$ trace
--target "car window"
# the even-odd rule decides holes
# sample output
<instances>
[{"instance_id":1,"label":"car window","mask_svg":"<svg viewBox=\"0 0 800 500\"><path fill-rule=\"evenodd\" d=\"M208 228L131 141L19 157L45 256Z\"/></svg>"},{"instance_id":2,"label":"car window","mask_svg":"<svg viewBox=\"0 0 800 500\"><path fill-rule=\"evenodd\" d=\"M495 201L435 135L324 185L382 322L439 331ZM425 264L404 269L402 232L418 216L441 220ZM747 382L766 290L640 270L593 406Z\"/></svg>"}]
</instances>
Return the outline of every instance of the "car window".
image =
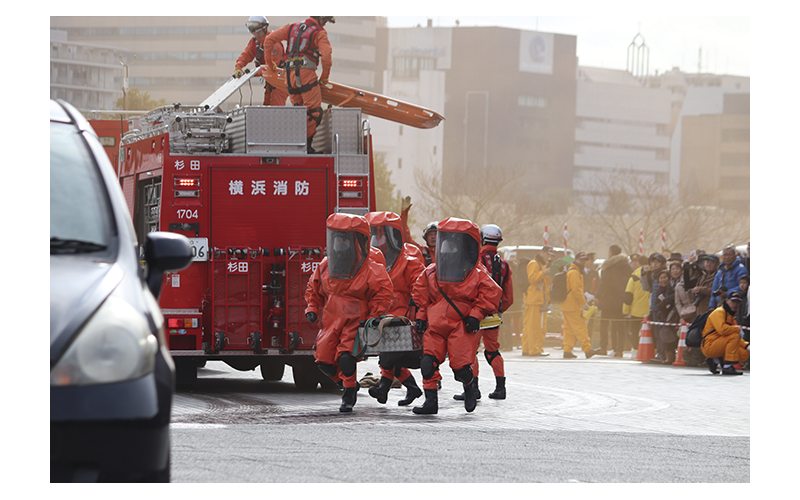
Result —
<instances>
[{"instance_id":1,"label":"car window","mask_svg":"<svg viewBox=\"0 0 800 500\"><path fill-rule=\"evenodd\" d=\"M82 253L102 251L109 247L113 231L113 218L104 184L97 166L83 138L73 125L63 123L51 122L50 127L50 221L51 253Z\"/></svg>"}]
</instances>

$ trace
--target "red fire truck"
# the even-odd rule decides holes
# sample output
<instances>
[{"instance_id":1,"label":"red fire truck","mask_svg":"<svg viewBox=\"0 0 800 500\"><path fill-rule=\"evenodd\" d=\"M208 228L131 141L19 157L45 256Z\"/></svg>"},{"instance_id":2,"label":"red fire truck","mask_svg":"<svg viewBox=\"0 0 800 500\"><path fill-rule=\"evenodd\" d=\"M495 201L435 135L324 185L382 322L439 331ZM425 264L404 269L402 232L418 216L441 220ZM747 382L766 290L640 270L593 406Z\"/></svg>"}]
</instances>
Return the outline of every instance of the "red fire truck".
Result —
<instances>
[{"instance_id":1,"label":"red fire truck","mask_svg":"<svg viewBox=\"0 0 800 500\"><path fill-rule=\"evenodd\" d=\"M304 295L308 279L325 254L325 221L330 213L341 212L363 215L376 208L370 128L362 112L422 128L434 127L444 118L430 110L331 82L323 90L323 100L331 104L316 134L313 148L323 154L307 154L305 107L244 106L225 112L219 106L255 73L236 80L232 79L198 106L168 105L129 120L129 131L122 137L118 173L140 243L150 231L172 231L190 238L195 260L187 269L167 274L160 300L179 383L192 382L206 361L220 360L241 371L259 368L265 380L281 380L286 365L291 365L295 384L299 389L311 389L329 382L317 369L312 356L317 329L304 318ZM266 80L286 86L281 72L267 69Z\"/></svg>"}]
</instances>

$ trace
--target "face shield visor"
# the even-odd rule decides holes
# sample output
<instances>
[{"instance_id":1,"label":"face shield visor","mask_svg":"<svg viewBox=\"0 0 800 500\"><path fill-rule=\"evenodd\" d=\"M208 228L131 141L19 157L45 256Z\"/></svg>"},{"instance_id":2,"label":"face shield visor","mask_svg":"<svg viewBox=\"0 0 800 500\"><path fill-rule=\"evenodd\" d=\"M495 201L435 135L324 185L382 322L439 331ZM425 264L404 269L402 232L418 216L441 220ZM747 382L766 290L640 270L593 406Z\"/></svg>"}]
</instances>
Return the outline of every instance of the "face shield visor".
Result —
<instances>
[{"instance_id":1,"label":"face shield visor","mask_svg":"<svg viewBox=\"0 0 800 500\"><path fill-rule=\"evenodd\" d=\"M454 233L439 231L437 235L436 250L437 279L444 282L462 282L477 264L479 255L479 243L472 237L465 233Z\"/></svg>"},{"instance_id":2,"label":"face shield visor","mask_svg":"<svg viewBox=\"0 0 800 500\"><path fill-rule=\"evenodd\" d=\"M256 35L259 31L268 29L268 25L262 22L258 21L249 21L245 24L248 30L252 35Z\"/></svg>"},{"instance_id":3,"label":"face shield visor","mask_svg":"<svg viewBox=\"0 0 800 500\"><path fill-rule=\"evenodd\" d=\"M403 248L402 236L400 231L396 228L389 226L381 225L379 226L371 226L371 245L382 252L386 260L386 267L387 271L392 269Z\"/></svg>"},{"instance_id":4,"label":"face shield visor","mask_svg":"<svg viewBox=\"0 0 800 500\"><path fill-rule=\"evenodd\" d=\"M368 238L365 234L351 231L342 231L327 229L327 253L329 274L332 278L343 279L348 279L354 277L366 260L368 253Z\"/></svg>"}]
</instances>

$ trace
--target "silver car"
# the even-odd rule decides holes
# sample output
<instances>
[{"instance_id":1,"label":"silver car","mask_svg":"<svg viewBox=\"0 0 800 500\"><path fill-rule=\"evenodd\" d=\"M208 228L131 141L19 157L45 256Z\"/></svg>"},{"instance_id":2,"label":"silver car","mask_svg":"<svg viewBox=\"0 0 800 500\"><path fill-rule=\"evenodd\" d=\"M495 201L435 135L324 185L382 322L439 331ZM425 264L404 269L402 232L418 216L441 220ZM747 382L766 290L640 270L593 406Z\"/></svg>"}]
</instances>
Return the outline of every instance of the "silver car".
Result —
<instances>
[{"instance_id":1,"label":"silver car","mask_svg":"<svg viewBox=\"0 0 800 500\"><path fill-rule=\"evenodd\" d=\"M171 233L149 233L144 245L145 266L140 265L138 245L126 203L113 169L91 126L77 110L63 101L50 101L50 351L50 482L167 482L170 477L170 445L169 424L174 385L174 367L165 341L162 318L157 299L165 271L183 269L191 263L191 250L185 237Z\"/></svg>"}]
</instances>

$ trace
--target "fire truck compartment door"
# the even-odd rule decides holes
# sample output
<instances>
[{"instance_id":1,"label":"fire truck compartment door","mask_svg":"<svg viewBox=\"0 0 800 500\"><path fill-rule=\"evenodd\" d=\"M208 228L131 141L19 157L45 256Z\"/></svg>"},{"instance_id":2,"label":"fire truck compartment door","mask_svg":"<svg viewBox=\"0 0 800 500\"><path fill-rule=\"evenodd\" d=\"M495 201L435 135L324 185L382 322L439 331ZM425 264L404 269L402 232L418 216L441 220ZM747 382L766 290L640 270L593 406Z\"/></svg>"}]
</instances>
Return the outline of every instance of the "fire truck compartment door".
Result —
<instances>
[{"instance_id":1,"label":"fire truck compartment door","mask_svg":"<svg viewBox=\"0 0 800 500\"><path fill-rule=\"evenodd\" d=\"M269 257L275 257L275 249L306 247L324 248L325 244L325 222L328 215L330 169L323 167L211 167L210 246L217 249L269 249ZM270 284L270 258L246 255L238 259L228 257L213 262L213 318L212 323L213 333L224 332L226 345L222 349L252 349L252 332L259 332L264 339L270 327L265 322L270 306L261 286ZM302 308L304 289L298 279L305 283L310 275L294 276L300 266L288 265L283 303L287 304L289 313L285 325L285 332L299 331L302 337L301 348L313 346L314 332L305 330L313 326L302 324ZM288 342L285 337L281 342L286 346Z\"/></svg>"}]
</instances>

